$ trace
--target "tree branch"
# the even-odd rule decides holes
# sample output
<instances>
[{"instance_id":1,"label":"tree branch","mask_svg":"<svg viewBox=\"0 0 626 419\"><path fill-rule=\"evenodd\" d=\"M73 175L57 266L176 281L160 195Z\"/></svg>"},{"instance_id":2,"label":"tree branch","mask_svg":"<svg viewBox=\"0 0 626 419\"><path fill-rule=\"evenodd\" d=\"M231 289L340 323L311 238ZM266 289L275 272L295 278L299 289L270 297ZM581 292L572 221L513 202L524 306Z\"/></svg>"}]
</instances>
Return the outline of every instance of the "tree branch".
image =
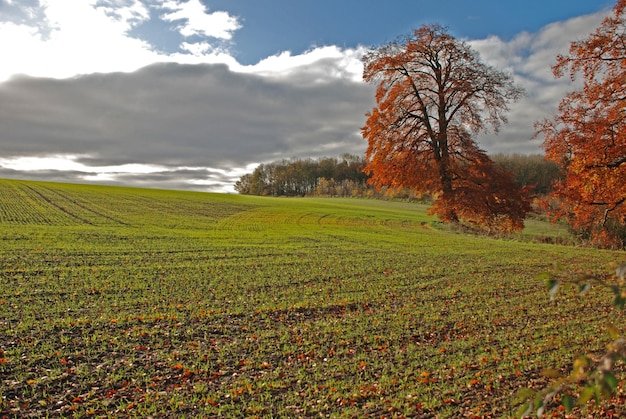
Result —
<instances>
[{"instance_id":1,"label":"tree branch","mask_svg":"<svg viewBox=\"0 0 626 419\"><path fill-rule=\"evenodd\" d=\"M589 165L585 166L586 169L607 168L616 168L620 166L625 163L626 163L626 156L622 156L618 158L609 163L603 164L597 164Z\"/></svg>"}]
</instances>

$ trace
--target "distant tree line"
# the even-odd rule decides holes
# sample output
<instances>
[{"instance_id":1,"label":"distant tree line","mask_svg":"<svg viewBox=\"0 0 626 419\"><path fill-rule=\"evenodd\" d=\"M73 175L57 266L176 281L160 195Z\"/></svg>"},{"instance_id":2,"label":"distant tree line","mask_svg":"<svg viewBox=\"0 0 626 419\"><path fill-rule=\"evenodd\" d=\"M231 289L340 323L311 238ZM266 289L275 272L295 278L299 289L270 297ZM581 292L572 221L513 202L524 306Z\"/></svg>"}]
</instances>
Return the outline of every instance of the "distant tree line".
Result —
<instances>
[{"instance_id":1,"label":"distant tree line","mask_svg":"<svg viewBox=\"0 0 626 419\"><path fill-rule=\"evenodd\" d=\"M302 159L281 160L260 165L251 173L243 175L235 185L235 190L242 194L269 196L292 196L325 195L322 191L336 190L338 186L347 190L366 186L368 176L363 171L365 164L363 157L345 154L338 158Z\"/></svg>"},{"instance_id":2,"label":"distant tree line","mask_svg":"<svg viewBox=\"0 0 626 419\"><path fill-rule=\"evenodd\" d=\"M340 197L360 197L417 200L428 198L407 188L383 187L379 189L368 183L369 175L362 170L366 167L365 157L345 154L337 158L326 157L319 159L285 159L259 165L253 172L244 175L235 183L235 189L239 194L267 196L317 196ZM540 155L506 154L496 154L491 157L495 163L513 174L514 181L520 187L531 186L535 194L543 195L549 192L553 181L559 179L559 169L557 165L545 159Z\"/></svg>"},{"instance_id":3,"label":"distant tree line","mask_svg":"<svg viewBox=\"0 0 626 419\"><path fill-rule=\"evenodd\" d=\"M545 195L550 192L554 181L561 179L561 171L557 164L548 160L542 155L535 154L531 155L515 154L497 154L490 156L494 163L502 167L513 174L513 181L520 187L528 186L532 187L532 192L536 195Z\"/></svg>"}]
</instances>

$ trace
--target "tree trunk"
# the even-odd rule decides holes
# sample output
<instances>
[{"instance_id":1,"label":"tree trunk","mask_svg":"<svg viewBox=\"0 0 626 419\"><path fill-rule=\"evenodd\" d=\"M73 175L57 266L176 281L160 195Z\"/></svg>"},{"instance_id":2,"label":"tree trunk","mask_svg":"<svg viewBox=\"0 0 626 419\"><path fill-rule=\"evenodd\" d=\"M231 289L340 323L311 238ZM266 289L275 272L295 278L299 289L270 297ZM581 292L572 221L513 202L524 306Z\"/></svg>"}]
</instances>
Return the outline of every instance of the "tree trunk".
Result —
<instances>
[{"instance_id":1,"label":"tree trunk","mask_svg":"<svg viewBox=\"0 0 626 419\"><path fill-rule=\"evenodd\" d=\"M453 192L452 177L450 173L450 159L447 140L447 127L444 122L440 122L440 131L436 143L437 147L436 159L438 160L439 172L443 196L442 199L448 203L453 202ZM446 209L442 217L445 220L454 223L458 223L459 221L458 215L454 207L450 205L446 205ZM445 112L439 111L440 121L445 120Z\"/></svg>"},{"instance_id":2,"label":"tree trunk","mask_svg":"<svg viewBox=\"0 0 626 419\"><path fill-rule=\"evenodd\" d=\"M452 179L449 173L448 164L445 163L450 160L446 159L443 159L440 163L440 176L441 180L443 197L442 198L445 202L449 203L453 201L452 197L454 193L452 183ZM442 216L446 220L455 223L459 222L458 216L454 207L447 205L445 214Z\"/></svg>"}]
</instances>

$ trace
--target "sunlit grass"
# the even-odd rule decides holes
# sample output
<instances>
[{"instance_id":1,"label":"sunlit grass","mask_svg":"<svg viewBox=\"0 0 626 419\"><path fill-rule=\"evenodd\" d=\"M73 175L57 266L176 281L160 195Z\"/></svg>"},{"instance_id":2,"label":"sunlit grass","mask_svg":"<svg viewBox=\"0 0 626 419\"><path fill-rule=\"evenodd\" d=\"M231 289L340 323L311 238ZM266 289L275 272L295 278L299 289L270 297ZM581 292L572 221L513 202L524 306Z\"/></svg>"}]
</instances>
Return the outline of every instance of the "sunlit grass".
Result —
<instances>
[{"instance_id":1,"label":"sunlit grass","mask_svg":"<svg viewBox=\"0 0 626 419\"><path fill-rule=\"evenodd\" d=\"M558 262L573 271L605 272L620 253L511 240L498 240L446 231L418 204L349 199L284 199L0 180L0 416L60 416L317 417L414 417L505 416L512 412L512 394L521 387L548 383L539 373L545 367L566 368L576 354L601 349L610 338L603 333L604 319L616 317L604 295L594 293L583 301L570 294L549 303L543 284L534 277ZM548 225L533 220L530 235L562 234Z\"/></svg>"}]
</instances>

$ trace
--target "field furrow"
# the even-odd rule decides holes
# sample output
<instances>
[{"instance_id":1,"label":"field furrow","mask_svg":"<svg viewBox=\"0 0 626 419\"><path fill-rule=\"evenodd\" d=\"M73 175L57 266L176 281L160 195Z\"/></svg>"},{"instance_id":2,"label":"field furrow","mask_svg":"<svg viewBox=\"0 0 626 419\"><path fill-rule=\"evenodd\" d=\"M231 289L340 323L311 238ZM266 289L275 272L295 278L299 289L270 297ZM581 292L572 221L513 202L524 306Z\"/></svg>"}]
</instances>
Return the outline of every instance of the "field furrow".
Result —
<instances>
[{"instance_id":1,"label":"field furrow","mask_svg":"<svg viewBox=\"0 0 626 419\"><path fill-rule=\"evenodd\" d=\"M57 207L44 200L39 193L23 183L13 182L0 182L0 212L3 223L14 224L51 224L62 225L69 222L72 219L62 212L58 211Z\"/></svg>"},{"instance_id":2,"label":"field furrow","mask_svg":"<svg viewBox=\"0 0 626 419\"><path fill-rule=\"evenodd\" d=\"M607 293L595 289L585 299L566 291L555 301L550 302L544 284L535 277L559 264L574 273L606 274L622 253L529 242L531 235L498 240L446 231L417 204L346 199L274 199L182 192L11 181L0 182L0 417L200 417L358 418L363 417L486 418L511 416L515 408L513 394L521 388L547 386L550 380L540 373L547 367L567 371L577 354L600 352L611 339L603 327L608 320L620 326L623 314L612 308ZM621 394L613 402L613 415L626 414ZM584 412L577 407L571 417L597 416L598 409ZM534 231L544 228L536 221Z\"/></svg>"}]
</instances>

